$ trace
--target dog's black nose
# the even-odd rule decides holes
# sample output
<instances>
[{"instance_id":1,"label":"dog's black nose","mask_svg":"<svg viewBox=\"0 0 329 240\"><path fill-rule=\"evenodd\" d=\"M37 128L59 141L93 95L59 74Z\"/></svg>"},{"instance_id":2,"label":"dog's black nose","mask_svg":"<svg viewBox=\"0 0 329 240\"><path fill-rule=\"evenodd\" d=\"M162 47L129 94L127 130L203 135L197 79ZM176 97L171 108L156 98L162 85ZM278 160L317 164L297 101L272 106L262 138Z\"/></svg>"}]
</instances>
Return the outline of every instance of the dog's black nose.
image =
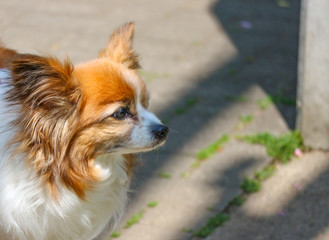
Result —
<instances>
[{"instance_id":1,"label":"dog's black nose","mask_svg":"<svg viewBox=\"0 0 329 240\"><path fill-rule=\"evenodd\" d=\"M163 125L156 125L154 126L152 131L155 137L159 140L160 140L164 139L167 135L169 131L169 128L167 126Z\"/></svg>"}]
</instances>

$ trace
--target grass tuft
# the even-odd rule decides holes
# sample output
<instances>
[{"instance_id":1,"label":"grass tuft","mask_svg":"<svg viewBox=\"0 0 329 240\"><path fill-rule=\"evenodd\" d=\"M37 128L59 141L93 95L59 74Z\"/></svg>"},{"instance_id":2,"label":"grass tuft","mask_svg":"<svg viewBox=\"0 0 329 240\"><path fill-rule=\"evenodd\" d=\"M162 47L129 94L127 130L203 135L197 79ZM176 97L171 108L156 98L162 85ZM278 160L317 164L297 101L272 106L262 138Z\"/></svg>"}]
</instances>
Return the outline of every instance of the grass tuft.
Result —
<instances>
[{"instance_id":1,"label":"grass tuft","mask_svg":"<svg viewBox=\"0 0 329 240\"><path fill-rule=\"evenodd\" d=\"M193 233L193 230L192 229L188 229L184 228L183 227L182 232L187 233Z\"/></svg>"},{"instance_id":2,"label":"grass tuft","mask_svg":"<svg viewBox=\"0 0 329 240\"><path fill-rule=\"evenodd\" d=\"M199 168L201 166L201 162L198 160L194 161L191 165L191 168Z\"/></svg>"},{"instance_id":3,"label":"grass tuft","mask_svg":"<svg viewBox=\"0 0 329 240\"><path fill-rule=\"evenodd\" d=\"M165 172L161 172L160 174L159 172L159 176L162 178L166 179L170 179L171 178L171 174Z\"/></svg>"},{"instance_id":4,"label":"grass tuft","mask_svg":"<svg viewBox=\"0 0 329 240\"><path fill-rule=\"evenodd\" d=\"M199 99L195 97L188 97L186 100L186 105L187 107L191 107L195 105L199 102Z\"/></svg>"},{"instance_id":5,"label":"grass tuft","mask_svg":"<svg viewBox=\"0 0 329 240\"><path fill-rule=\"evenodd\" d=\"M115 231L117 232L113 232L111 235L112 238L117 238L121 236L121 232L119 232Z\"/></svg>"},{"instance_id":6,"label":"grass tuft","mask_svg":"<svg viewBox=\"0 0 329 240\"><path fill-rule=\"evenodd\" d=\"M243 96L237 96L229 95L225 95L224 98L229 101L240 102L247 102L249 99L247 97Z\"/></svg>"},{"instance_id":7,"label":"grass tuft","mask_svg":"<svg viewBox=\"0 0 329 240\"><path fill-rule=\"evenodd\" d=\"M158 204L158 202L154 201L152 201L148 203L148 207L153 208L157 206Z\"/></svg>"},{"instance_id":8,"label":"grass tuft","mask_svg":"<svg viewBox=\"0 0 329 240\"><path fill-rule=\"evenodd\" d=\"M246 199L246 197L240 195L238 196L237 196L229 203L236 206L242 206Z\"/></svg>"},{"instance_id":9,"label":"grass tuft","mask_svg":"<svg viewBox=\"0 0 329 240\"><path fill-rule=\"evenodd\" d=\"M239 121L243 124L247 124L253 121L253 116L251 115L242 115L239 117Z\"/></svg>"},{"instance_id":10,"label":"grass tuft","mask_svg":"<svg viewBox=\"0 0 329 240\"><path fill-rule=\"evenodd\" d=\"M255 173L255 177L258 181L262 181L270 177L274 174L276 170L276 166L274 165L270 165L265 168L265 169L258 171Z\"/></svg>"},{"instance_id":11,"label":"grass tuft","mask_svg":"<svg viewBox=\"0 0 329 240\"><path fill-rule=\"evenodd\" d=\"M281 135L280 137L276 137L273 135L268 133L264 133L248 136L242 138L247 142L253 144L260 144L265 146L268 154L276 160L278 160L283 163L286 163L291 160L292 157L296 148L303 148L303 139L298 131L293 131L289 133Z\"/></svg>"},{"instance_id":12,"label":"grass tuft","mask_svg":"<svg viewBox=\"0 0 329 240\"><path fill-rule=\"evenodd\" d=\"M212 156L214 154L219 150L221 149L223 144L227 142L229 140L229 136L227 135L222 135L218 140L211 144L209 146L202 150L197 153L196 154L196 158L200 160L205 160Z\"/></svg>"},{"instance_id":13,"label":"grass tuft","mask_svg":"<svg viewBox=\"0 0 329 240\"><path fill-rule=\"evenodd\" d=\"M274 103L279 104L288 105L292 105L292 106L296 104L296 101L293 99L285 97L281 95L269 95L264 98L260 99L257 100L257 103L261 109L265 110L266 109L272 104Z\"/></svg>"},{"instance_id":14,"label":"grass tuft","mask_svg":"<svg viewBox=\"0 0 329 240\"><path fill-rule=\"evenodd\" d=\"M226 214L220 213L216 215L208 220L207 224L198 231L194 233L193 232L193 236L204 238L208 236L218 227L222 225L231 218L230 217L230 216Z\"/></svg>"},{"instance_id":15,"label":"grass tuft","mask_svg":"<svg viewBox=\"0 0 329 240\"><path fill-rule=\"evenodd\" d=\"M253 180L247 177L246 177L242 183L240 187L241 187L242 190L246 193L251 193L259 191L261 187L261 182L256 180Z\"/></svg>"},{"instance_id":16,"label":"grass tuft","mask_svg":"<svg viewBox=\"0 0 329 240\"><path fill-rule=\"evenodd\" d=\"M185 113L186 111L186 109L182 108L176 108L174 112L175 115L181 115Z\"/></svg>"},{"instance_id":17,"label":"grass tuft","mask_svg":"<svg viewBox=\"0 0 329 240\"><path fill-rule=\"evenodd\" d=\"M262 99L257 100L257 103L261 109L265 110L266 109L271 105L273 104L273 100L272 100L271 96L268 96Z\"/></svg>"},{"instance_id":18,"label":"grass tuft","mask_svg":"<svg viewBox=\"0 0 329 240\"><path fill-rule=\"evenodd\" d=\"M134 215L127 221L125 226L123 227L125 228L129 228L133 225L139 222L139 220L143 217L144 211L140 211L140 212Z\"/></svg>"}]
</instances>

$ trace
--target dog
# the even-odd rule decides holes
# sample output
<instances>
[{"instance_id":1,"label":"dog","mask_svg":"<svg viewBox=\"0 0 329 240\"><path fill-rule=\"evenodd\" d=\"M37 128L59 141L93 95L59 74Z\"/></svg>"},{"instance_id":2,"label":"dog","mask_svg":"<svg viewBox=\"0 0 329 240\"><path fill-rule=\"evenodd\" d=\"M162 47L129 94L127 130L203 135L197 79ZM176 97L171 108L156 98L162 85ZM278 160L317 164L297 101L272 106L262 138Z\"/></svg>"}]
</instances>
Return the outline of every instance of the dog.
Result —
<instances>
[{"instance_id":1,"label":"dog","mask_svg":"<svg viewBox=\"0 0 329 240\"><path fill-rule=\"evenodd\" d=\"M98 58L75 66L67 59L62 62L52 57L45 57L29 54L20 54L13 50L0 46L0 164L0 239L11 240L78 240L104 239L114 229L125 209L130 180L135 162L133 154L152 150L164 144L170 130L148 109L149 95L145 84L138 75L139 64L138 57L132 46L135 24L131 22L121 26L113 32L105 48L99 52Z\"/></svg>"}]
</instances>

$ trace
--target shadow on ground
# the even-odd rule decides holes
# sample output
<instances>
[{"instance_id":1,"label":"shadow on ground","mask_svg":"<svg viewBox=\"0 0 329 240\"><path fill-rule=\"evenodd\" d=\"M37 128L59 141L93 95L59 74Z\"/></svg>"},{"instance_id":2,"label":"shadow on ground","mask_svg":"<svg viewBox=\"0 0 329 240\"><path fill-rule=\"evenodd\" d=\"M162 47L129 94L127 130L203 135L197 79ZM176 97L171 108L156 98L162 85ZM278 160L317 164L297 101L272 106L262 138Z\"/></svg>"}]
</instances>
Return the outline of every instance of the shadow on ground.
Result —
<instances>
[{"instance_id":1,"label":"shadow on ground","mask_svg":"<svg viewBox=\"0 0 329 240\"><path fill-rule=\"evenodd\" d=\"M154 161L148 161L146 165L139 169L137 176L137 180L132 187L138 192L147 184L150 177L165 164L176 164L171 161L176 152L208 124L214 117L219 115L234 104L231 99L240 95L252 86L259 85L267 94L276 95L295 100L296 96L297 66L299 21L300 4L298 0L291 0L291 7L285 8L276 5L276 1L238 0L223 0L215 2L210 10L217 19L219 24L224 28L227 34L238 49L239 55L232 61L225 66L210 73L205 73L206 77L200 80L196 86L183 97L159 115L163 119L170 117L168 125L177 132L170 135L166 148L159 153L145 154L146 158L158 159ZM276 104L287 124L292 130L295 126L295 120L296 116L295 105L288 105ZM198 105L190 109L182 116L176 116L172 114L174 110L182 106L188 97L199 98ZM249 167L249 160L247 166L235 166L227 170L233 178L237 178L241 170ZM214 184L225 189L230 187L227 180L220 179ZM200 216L196 229L206 221L206 216ZM246 22L252 24L250 28L244 28L240 25ZM222 200L220 198L218 204L220 205ZM289 223L290 228L293 223ZM194 148L193 153L197 152ZM209 108L211 106L218 106Z\"/></svg>"},{"instance_id":2,"label":"shadow on ground","mask_svg":"<svg viewBox=\"0 0 329 240\"><path fill-rule=\"evenodd\" d=\"M240 56L222 71L229 69L238 75L230 78L229 81L243 82L247 85L256 84L260 86L270 95L279 95L296 100L298 44L300 1L296 0L290 1L292 5L288 8L280 7L276 5L276 1L236 0L222 0L216 2L213 6L211 10L224 28L234 44L238 49ZM277 107L286 121L289 127L293 129L295 125L296 112L294 106L288 107L277 103ZM248 22L250 27L241 31L241 26L248 27Z\"/></svg>"},{"instance_id":3,"label":"shadow on ground","mask_svg":"<svg viewBox=\"0 0 329 240\"><path fill-rule=\"evenodd\" d=\"M329 204L328 200L329 194L327 187L329 183L329 168L314 179L306 188L299 190L299 193L285 205L283 209L278 213L272 216L257 217L247 216L244 212L236 216L240 219L234 218L240 223L236 225L232 224L227 228L225 228L225 232L219 232L223 240L237 239L252 240L256 239L263 240L276 240L289 239L294 240L323 239L327 239L329 223L329 213L328 215Z\"/></svg>"},{"instance_id":4,"label":"shadow on ground","mask_svg":"<svg viewBox=\"0 0 329 240\"><path fill-rule=\"evenodd\" d=\"M251 86L258 85L267 93L271 95L279 95L294 100L296 99L298 43L299 15L299 0L294 0L290 8L281 8L275 5L275 1L266 1L224 0L216 2L210 10L218 19L218 23L222 25L239 51L239 55L230 63L225 66L210 73L205 73L206 77L200 80L194 88L167 109L159 114L161 120L172 116L168 125L173 130L167 143L163 154L151 153L145 155L159 161L148 161L148 166L143 166L142 175L145 178L169 159L187 142L206 126L214 117L219 115L235 103L232 98L238 97ZM295 105L276 104L289 127L294 130L296 114ZM190 96L199 99L198 106L190 109L182 117L171 114L183 105ZM254 26L250 29L241 29L240 21L250 21ZM134 185L137 189L141 186L141 182Z\"/></svg>"}]
</instances>

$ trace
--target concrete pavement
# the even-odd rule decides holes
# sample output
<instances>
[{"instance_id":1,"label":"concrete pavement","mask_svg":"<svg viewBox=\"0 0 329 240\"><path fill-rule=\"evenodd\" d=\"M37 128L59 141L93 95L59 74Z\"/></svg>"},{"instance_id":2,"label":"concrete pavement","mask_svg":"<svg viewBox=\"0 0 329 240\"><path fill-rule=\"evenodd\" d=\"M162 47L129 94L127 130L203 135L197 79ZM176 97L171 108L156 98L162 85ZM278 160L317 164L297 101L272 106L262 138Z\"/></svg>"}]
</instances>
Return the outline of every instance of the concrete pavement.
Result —
<instances>
[{"instance_id":1,"label":"concrete pavement","mask_svg":"<svg viewBox=\"0 0 329 240\"><path fill-rule=\"evenodd\" d=\"M328 197L329 193L328 186L329 153L313 151L294 161L286 165L280 165L275 175L263 183L262 190L248 197L243 206L235 210L231 215L231 219L222 228L218 228L207 240L230 239L259 240L271 240L294 239L307 240L311 239L316 240L325 240L329 239Z\"/></svg>"},{"instance_id":2,"label":"concrete pavement","mask_svg":"<svg viewBox=\"0 0 329 240\"><path fill-rule=\"evenodd\" d=\"M76 63L95 57L99 49L103 48L110 34L117 26L132 20L136 22L135 49L140 54L143 68L140 74L148 84L151 94L150 108L164 120L172 130L166 146L156 152L145 154L132 184L131 200L119 230L121 234L118 239L153 240L168 240L191 239L191 232L200 228L214 213L219 212L241 191L239 185L244 177L263 167L271 161L264 148L235 140L235 136L267 131L277 135L293 129L296 117L294 104L271 104L264 110L259 107L258 100L264 100L269 94L295 100L298 40L299 0L286 1L288 5L279 5L277 1L231 0L169 0L165 1L141 0L50 1L34 0L29 1L1 0L0 5L0 23L1 39L7 46L24 52L49 53L61 58L67 55ZM230 139L219 151L200 164L194 155L220 138L224 134L230 135ZM238 235L231 237L229 233L235 231L228 221L226 238L221 236L222 229L216 230L210 239L246 239L242 228ZM126 229L123 225L137 213L141 213L139 222ZM245 213L240 223L238 211L232 215L232 222L242 224L250 221ZM298 235L289 239L312 239L313 233L302 238ZM247 116L251 116L249 123L242 120ZM150 202L157 203L155 207L147 207ZM254 233L245 231L252 240ZM329 217L323 215L324 226ZM288 225L293 228L294 218ZM307 161L305 168L313 162ZM300 205L297 211L304 211ZM259 220L255 226L263 224ZM284 176L279 180L284 181Z\"/></svg>"}]
</instances>

